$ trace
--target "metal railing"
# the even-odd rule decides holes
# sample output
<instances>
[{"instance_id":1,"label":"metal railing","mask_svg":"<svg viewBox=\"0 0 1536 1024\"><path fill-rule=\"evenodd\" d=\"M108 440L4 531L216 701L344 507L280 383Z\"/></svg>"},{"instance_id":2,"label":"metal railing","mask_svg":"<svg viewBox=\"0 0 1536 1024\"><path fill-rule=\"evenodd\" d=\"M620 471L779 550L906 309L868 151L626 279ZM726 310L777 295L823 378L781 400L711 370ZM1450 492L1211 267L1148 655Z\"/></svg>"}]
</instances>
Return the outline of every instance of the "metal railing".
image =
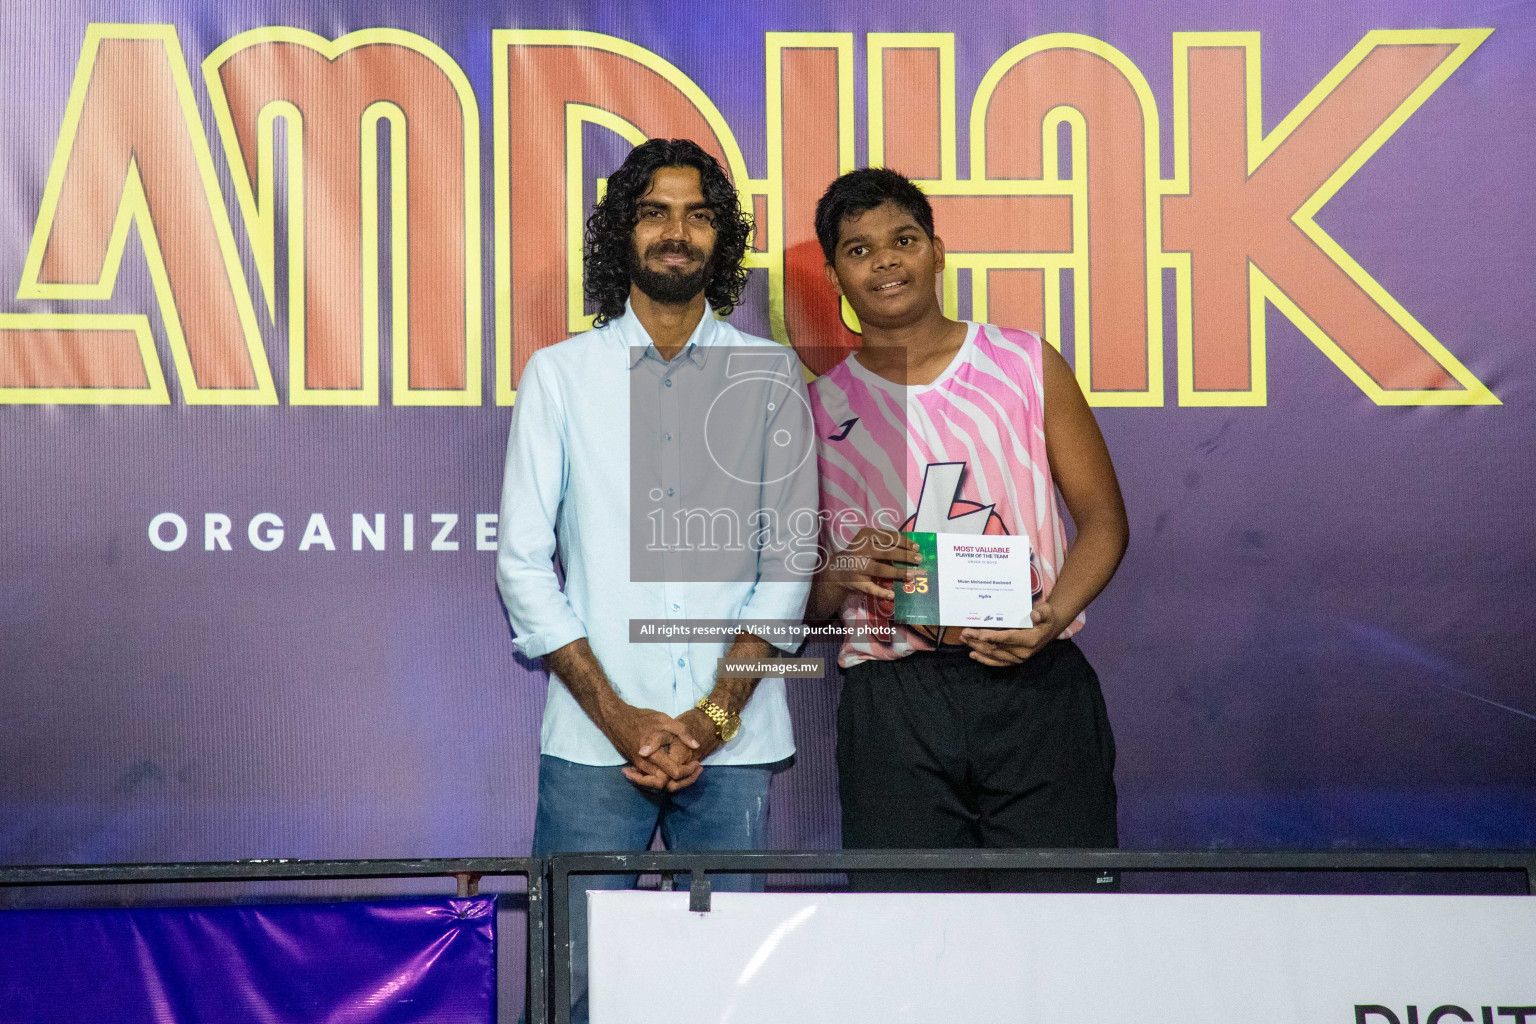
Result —
<instances>
[{"instance_id":1,"label":"metal railing","mask_svg":"<svg viewBox=\"0 0 1536 1024\"><path fill-rule=\"evenodd\" d=\"M526 990L528 1021L544 1021L548 1015L546 890L546 865L538 858L461 858L455 859L347 860L303 860L291 859L147 864L0 866L0 887L239 882L261 882L454 877L459 898L477 895L480 881L484 876L521 876L526 879L528 948Z\"/></svg>"},{"instance_id":2,"label":"metal railing","mask_svg":"<svg viewBox=\"0 0 1536 1024\"><path fill-rule=\"evenodd\" d=\"M710 874L840 874L878 872L1124 871L1200 873L1479 872L1524 872L1527 891L1536 896L1536 850L1394 851L1287 851L1283 852L1070 850L875 850L827 852L717 852L671 853L653 852L556 854L549 859L550 1006L552 1024L571 1024L570 901L572 875L661 874L665 889L676 874L690 874L690 911L709 912L711 896Z\"/></svg>"},{"instance_id":3,"label":"metal railing","mask_svg":"<svg viewBox=\"0 0 1536 1024\"><path fill-rule=\"evenodd\" d=\"M481 858L393 860L274 860L148 864L0 866L0 887L180 883L308 881L448 877L456 879L458 896L474 896L483 876L523 876L527 883L527 1021L569 1024L571 1004L570 967L572 876L660 874L667 889L676 874L689 874L690 910L706 913L711 908L711 874L839 875L875 872L989 872L1054 871L1212 873L1368 873L1523 872L1527 891L1536 896L1536 850L1382 851L1285 851L1281 852L1073 850L874 850L870 851L661 853L657 852L557 854L546 862L535 858Z\"/></svg>"}]
</instances>

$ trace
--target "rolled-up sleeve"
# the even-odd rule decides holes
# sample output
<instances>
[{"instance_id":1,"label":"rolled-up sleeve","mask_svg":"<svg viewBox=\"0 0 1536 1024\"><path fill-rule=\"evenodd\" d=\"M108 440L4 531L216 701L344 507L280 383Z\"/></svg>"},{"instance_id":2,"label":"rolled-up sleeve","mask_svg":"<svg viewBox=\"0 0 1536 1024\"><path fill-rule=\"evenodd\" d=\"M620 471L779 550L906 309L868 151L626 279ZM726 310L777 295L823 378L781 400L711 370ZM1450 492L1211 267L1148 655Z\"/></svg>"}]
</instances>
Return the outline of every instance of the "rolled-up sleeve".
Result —
<instances>
[{"instance_id":1,"label":"rolled-up sleeve","mask_svg":"<svg viewBox=\"0 0 1536 1024\"><path fill-rule=\"evenodd\" d=\"M544 379L542 353L537 353L526 363L516 398L509 434L500 507L497 570L498 585L519 650L529 657L540 657L586 635L588 631L573 610L555 575L556 525L566 481L566 433L559 393Z\"/></svg>"},{"instance_id":2,"label":"rolled-up sleeve","mask_svg":"<svg viewBox=\"0 0 1536 1024\"><path fill-rule=\"evenodd\" d=\"M761 508L777 513L770 518L777 534L759 551L758 576L740 615L744 624L755 622L802 623L819 552L820 529L818 479L814 442L814 423L804 383L797 375L794 388L801 403L782 402L764 430L767 472L761 494ZM761 637L791 655L804 643L804 629L797 629L794 634ZM810 453L794 465L788 461L801 456L807 449L797 444L780 445L771 440L776 433L786 430L793 435L809 435Z\"/></svg>"}]
</instances>

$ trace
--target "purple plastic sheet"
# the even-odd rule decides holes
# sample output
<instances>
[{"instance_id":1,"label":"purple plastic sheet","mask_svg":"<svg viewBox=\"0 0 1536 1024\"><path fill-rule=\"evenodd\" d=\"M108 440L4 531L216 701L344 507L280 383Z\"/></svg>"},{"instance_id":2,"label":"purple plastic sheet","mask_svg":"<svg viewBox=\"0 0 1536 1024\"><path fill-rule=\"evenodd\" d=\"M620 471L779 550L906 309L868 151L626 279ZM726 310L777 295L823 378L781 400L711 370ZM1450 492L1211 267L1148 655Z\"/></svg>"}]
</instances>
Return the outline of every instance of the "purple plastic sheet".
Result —
<instances>
[{"instance_id":1,"label":"purple plastic sheet","mask_svg":"<svg viewBox=\"0 0 1536 1024\"><path fill-rule=\"evenodd\" d=\"M484 897L290 905L17 911L0 914L0 1021L34 1024L176 1024L198 1022L281 1024L488 1024L495 1019L495 900Z\"/></svg>"}]
</instances>

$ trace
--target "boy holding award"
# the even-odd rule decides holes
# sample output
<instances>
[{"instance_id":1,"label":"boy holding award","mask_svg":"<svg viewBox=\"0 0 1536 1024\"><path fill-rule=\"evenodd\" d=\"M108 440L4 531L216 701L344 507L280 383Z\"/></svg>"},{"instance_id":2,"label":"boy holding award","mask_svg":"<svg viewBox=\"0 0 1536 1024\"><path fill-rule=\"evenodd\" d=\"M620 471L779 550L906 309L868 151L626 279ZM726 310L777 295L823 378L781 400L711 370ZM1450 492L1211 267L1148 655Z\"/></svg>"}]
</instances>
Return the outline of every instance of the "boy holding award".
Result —
<instances>
[{"instance_id":1,"label":"boy holding award","mask_svg":"<svg viewBox=\"0 0 1536 1024\"><path fill-rule=\"evenodd\" d=\"M1127 546L1128 526L1115 472L1097 424L1066 361L1035 333L945 318L934 283L945 259L926 195L894 171L865 168L832 182L817 206L816 227L830 284L858 314L862 347L813 384L827 561L812 587L810 618L840 617L851 632L838 657L846 673L839 713L837 746L844 848L1109 847L1117 845L1114 744L1097 677L1070 637L1084 626L1084 609L1110 580ZM1057 500L1059 492L1078 531L1068 550ZM969 887L968 880L940 879L943 887Z\"/></svg>"}]
</instances>

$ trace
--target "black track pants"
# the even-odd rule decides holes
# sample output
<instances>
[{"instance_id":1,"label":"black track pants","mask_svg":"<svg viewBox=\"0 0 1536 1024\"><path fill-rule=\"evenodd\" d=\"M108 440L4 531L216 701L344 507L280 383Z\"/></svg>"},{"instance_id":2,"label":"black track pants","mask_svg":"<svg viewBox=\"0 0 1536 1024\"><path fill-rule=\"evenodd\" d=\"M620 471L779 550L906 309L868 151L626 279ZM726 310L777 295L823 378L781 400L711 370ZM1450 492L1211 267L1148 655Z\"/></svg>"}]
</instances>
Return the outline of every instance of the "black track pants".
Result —
<instances>
[{"instance_id":1,"label":"black track pants","mask_svg":"<svg viewBox=\"0 0 1536 1024\"><path fill-rule=\"evenodd\" d=\"M892 848L1075 848L1116 846L1115 746L1097 676L1074 642L1058 639L1019 666L992 669L968 658L968 649L921 652L893 661L866 661L847 670L839 708L837 749L844 847L850 849ZM855 890L977 890L1050 891L1117 887L1117 879L1098 880L1092 872L1033 872L979 877L958 873L852 875Z\"/></svg>"}]
</instances>

